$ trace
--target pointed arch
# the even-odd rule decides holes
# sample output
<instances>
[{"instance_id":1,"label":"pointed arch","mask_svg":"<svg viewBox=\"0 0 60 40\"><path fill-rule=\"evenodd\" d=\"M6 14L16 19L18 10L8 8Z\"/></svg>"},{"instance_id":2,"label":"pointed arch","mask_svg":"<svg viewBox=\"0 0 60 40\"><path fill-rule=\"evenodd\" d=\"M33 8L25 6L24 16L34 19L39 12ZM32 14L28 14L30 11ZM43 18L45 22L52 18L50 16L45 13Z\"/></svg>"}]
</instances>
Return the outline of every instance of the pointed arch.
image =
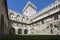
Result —
<instances>
[{"instance_id":1,"label":"pointed arch","mask_svg":"<svg viewBox=\"0 0 60 40\"><path fill-rule=\"evenodd\" d=\"M28 33L28 29L25 29L24 32L24 34L27 34Z\"/></svg>"},{"instance_id":2,"label":"pointed arch","mask_svg":"<svg viewBox=\"0 0 60 40\"><path fill-rule=\"evenodd\" d=\"M22 34L22 29L18 29L18 34Z\"/></svg>"},{"instance_id":3,"label":"pointed arch","mask_svg":"<svg viewBox=\"0 0 60 40\"><path fill-rule=\"evenodd\" d=\"M14 28L10 28L10 34L13 35L15 34L15 29Z\"/></svg>"},{"instance_id":4,"label":"pointed arch","mask_svg":"<svg viewBox=\"0 0 60 40\"><path fill-rule=\"evenodd\" d=\"M20 19L20 15L17 15L16 18L18 21Z\"/></svg>"},{"instance_id":5,"label":"pointed arch","mask_svg":"<svg viewBox=\"0 0 60 40\"><path fill-rule=\"evenodd\" d=\"M11 18L14 18L14 13L11 12L10 15Z\"/></svg>"}]
</instances>

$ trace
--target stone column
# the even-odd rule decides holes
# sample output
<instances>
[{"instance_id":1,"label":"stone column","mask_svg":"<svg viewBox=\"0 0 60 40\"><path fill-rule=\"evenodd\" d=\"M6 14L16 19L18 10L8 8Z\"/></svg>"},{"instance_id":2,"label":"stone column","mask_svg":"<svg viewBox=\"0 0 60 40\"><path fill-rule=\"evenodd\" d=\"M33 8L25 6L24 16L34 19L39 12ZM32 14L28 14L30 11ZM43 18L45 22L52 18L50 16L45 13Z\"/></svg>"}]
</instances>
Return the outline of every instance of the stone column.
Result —
<instances>
[{"instance_id":1,"label":"stone column","mask_svg":"<svg viewBox=\"0 0 60 40\"><path fill-rule=\"evenodd\" d=\"M15 33L16 34L18 34L18 30L16 28Z\"/></svg>"},{"instance_id":2,"label":"stone column","mask_svg":"<svg viewBox=\"0 0 60 40\"><path fill-rule=\"evenodd\" d=\"M28 34L31 34L30 29L29 27L28 30Z\"/></svg>"},{"instance_id":3,"label":"stone column","mask_svg":"<svg viewBox=\"0 0 60 40\"><path fill-rule=\"evenodd\" d=\"M22 34L24 34L24 29L22 29Z\"/></svg>"}]
</instances>

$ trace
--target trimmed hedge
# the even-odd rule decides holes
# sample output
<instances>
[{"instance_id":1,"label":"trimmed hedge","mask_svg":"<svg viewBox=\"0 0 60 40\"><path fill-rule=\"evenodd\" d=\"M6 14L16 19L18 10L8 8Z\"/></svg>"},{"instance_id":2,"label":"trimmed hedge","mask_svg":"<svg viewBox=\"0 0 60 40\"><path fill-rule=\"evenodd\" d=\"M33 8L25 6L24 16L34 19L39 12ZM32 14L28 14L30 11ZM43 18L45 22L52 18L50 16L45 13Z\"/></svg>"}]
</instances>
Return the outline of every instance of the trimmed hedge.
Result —
<instances>
[{"instance_id":1,"label":"trimmed hedge","mask_svg":"<svg viewBox=\"0 0 60 40\"><path fill-rule=\"evenodd\" d=\"M41 40L39 39L44 40L50 40L48 39L53 40L59 40L60 38L60 36L56 35L5 35L1 37L0 36L0 40Z\"/></svg>"}]
</instances>

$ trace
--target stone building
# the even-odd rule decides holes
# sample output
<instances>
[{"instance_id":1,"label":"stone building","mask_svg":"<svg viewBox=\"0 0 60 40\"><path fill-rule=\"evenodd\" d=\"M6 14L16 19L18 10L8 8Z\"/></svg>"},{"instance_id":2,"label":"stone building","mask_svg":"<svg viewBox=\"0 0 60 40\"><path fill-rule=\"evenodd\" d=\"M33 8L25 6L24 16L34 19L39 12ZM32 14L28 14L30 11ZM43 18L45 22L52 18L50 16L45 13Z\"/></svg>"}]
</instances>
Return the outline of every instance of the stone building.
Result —
<instances>
[{"instance_id":1,"label":"stone building","mask_svg":"<svg viewBox=\"0 0 60 40\"><path fill-rule=\"evenodd\" d=\"M1 21L0 21L0 34L3 34L4 33L4 34L17 34L17 35L20 35L20 34L23 35L23 34L26 34L26 35L60 35L60 0L56 0L56 2L55 3L53 3L40 11L38 12L36 11L37 7L35 5L29 1L28 3L26 4L26 6L24 7L24 9L23 9L23 14L17 13L16 11L13 11L14 10L8 9L8 13L7 13L7 8L6 5L2 1L0 1L0 4L1 6L0 6L0 9L1 11L0 11L0 19ZM3 8L1 8L2 6ZM2 4L1 3L2 3ZM3 5L4 4L4 5ZM3 11L3 12L2 11Z\"/></svg>"},{"instance_id":2,"label":"stone building","mask_svg":"<svg viewBox=\"0 0 60 40\"><path fill-rule=\"evenodd\" d=\"M20 14L16 12L11 10L12 9L8 9L9 22L10 26L9 24L10 28L10 34L24 34L31 35L29 34L34 34L38 35L36 34L41 35L60 35L60 0L58 0L54 3L53 3L45 8L38 12L36 12L36 8L37 9L35 5L34 5L29 1L25 7L24 7L23 11L23 15Z\"/></svg>"},{"instance_id":3,"label":"stone building","mask_svg":"<svg viewBox=\"0 0 60 40\"><path fill-rule=\"evenodd\" d=\"M4 0L0 0L0 35L7 34L8 34L8 13L7 6L7 2Z\"/></svg>"}]
</instances>

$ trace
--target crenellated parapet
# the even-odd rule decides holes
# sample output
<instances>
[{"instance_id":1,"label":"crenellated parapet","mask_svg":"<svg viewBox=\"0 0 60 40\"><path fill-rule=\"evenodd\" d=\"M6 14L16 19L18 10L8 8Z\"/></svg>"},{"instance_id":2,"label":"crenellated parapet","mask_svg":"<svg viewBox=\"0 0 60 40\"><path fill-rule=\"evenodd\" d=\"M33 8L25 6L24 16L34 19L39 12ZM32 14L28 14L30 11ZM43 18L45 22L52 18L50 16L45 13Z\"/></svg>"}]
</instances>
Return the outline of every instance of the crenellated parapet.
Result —
<instances>
[{"instance_id":1,"label":"crenellated parapet","mask_svg":"<svg viewBox=\"0 0 60 40\"><path fill-rule=\"evenodd\" d=\"M60 1L55 1L57 2L53 3L45 8L38 12L37 13L35 16L31 17L31 20L37 19L35 21L42 19L43 19L43 18L56 13L56 12L60 11Z\"/></svg>"}]
</instances>

